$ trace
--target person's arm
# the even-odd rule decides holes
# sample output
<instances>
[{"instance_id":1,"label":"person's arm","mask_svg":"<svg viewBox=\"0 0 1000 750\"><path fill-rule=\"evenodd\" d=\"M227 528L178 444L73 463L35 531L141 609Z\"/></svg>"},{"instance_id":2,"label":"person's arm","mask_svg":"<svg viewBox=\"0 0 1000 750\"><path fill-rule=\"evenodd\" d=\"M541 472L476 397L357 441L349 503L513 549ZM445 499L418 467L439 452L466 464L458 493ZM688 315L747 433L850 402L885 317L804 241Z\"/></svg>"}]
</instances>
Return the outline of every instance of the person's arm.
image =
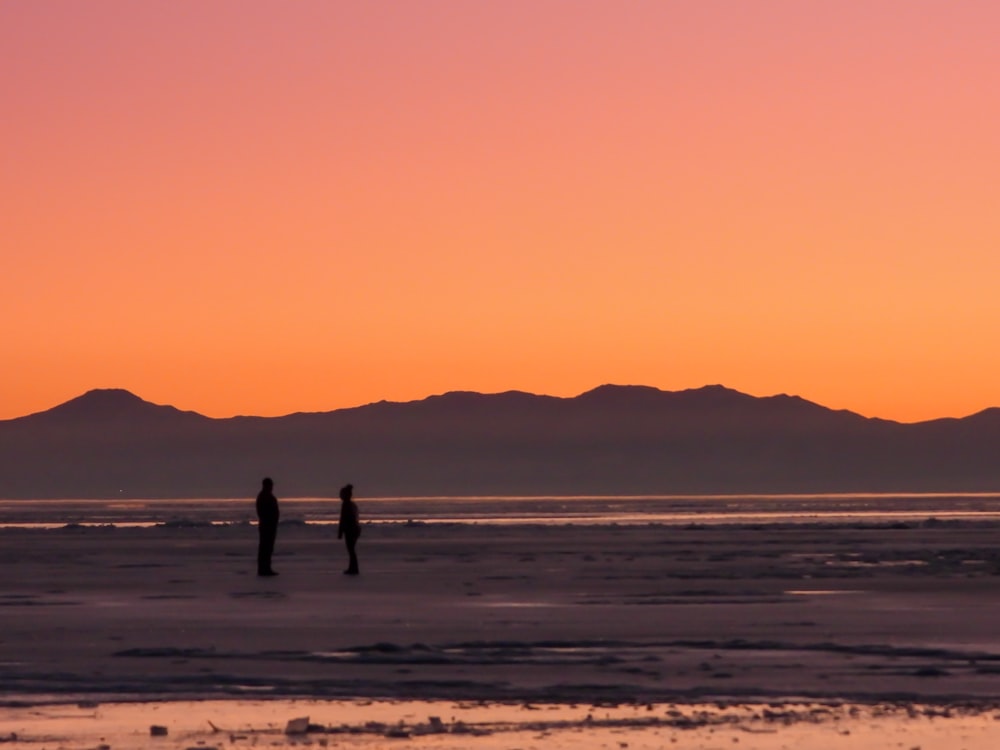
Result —
<instances>
[{"instance_id":1,"label":"person's arm","mask_svg":"<svg viewBox=\"0 0 1000 750\"><path fill-rule=\"evenodd\" d=\"M339 539L343 537L344 530L347 524L347 520L346 515L347 507L346 503L342 503L341 505L339 521L338 522L338 531L337 538Z\"/></svg>"}]
</instances>

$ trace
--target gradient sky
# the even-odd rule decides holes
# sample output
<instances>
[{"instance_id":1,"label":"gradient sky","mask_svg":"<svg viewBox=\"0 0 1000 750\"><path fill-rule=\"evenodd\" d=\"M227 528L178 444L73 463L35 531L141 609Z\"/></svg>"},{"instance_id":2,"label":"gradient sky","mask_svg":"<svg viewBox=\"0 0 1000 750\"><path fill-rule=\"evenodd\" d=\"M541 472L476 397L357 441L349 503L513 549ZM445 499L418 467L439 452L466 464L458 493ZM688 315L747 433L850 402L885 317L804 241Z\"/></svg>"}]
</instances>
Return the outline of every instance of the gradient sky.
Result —
<instances>
[{"instance_id":1,"label":"gradient sky","mask_svg":"<svg viewBox=\"0 0 1000 750\"><path fill-rule=\"evenodd\" d=\"M213 0L4 0L0 5L0 236L2 256L0 419L46 409L94 387L124 387L151 401L218 416L319 411L383 400L410 400L450 390L522 390L568 397L607 382L681 389L717 382L755 395L796 394L831 407L905 421L965 415L1000 403L1000 7L994 0L725 1L710 2L547 0L376 2Z\"/></svg>"}]
</instances>

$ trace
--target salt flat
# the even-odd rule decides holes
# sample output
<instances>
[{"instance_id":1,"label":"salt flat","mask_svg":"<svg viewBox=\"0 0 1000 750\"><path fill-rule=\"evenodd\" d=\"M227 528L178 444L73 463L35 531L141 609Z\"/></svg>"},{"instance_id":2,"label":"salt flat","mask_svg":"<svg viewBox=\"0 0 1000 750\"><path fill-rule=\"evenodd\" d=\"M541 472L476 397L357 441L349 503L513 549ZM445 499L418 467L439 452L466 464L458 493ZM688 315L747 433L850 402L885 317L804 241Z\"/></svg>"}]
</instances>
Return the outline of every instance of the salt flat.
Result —
<instances>
[{"instance_id":1,"label":"salt flat","mask_svg":"<svg viewBox=\"0 0 1000 750\"><path fill-rule=\"evenodd\" d=\"M798 703L965 707L988 713L1000 695L1000 560L997 522L929 520L907 522L698 525L561 525L387 524L367 527L360 545L362 576L344 577L345 554L333 527L291 523L280 528L274 563L281 575L263 579L254 576L256 531L250 524L0 530L0 562L7 574L0 585L0 698L8 708L0 725L1 735L20 706L195 699L482 701L490 704L625 705L712 704L741 707Z\"/></svg>"},{"instance_id":2,"label":"salt flat","mask_svg":"<svg viewBox=\"0 0 1000 750\"><path fill-rule=\"evenodd\" d=\"M0 562L8 573L0 589L0 682L7 700L34 694L215 696L244 694L414 697L664 699L728 696L946 699L996 696L1000 667L997 524L931 521L906 524L721 526L518 526L405 524L368 527L361 543L361 577L343 576L344 553L332 527L292 524L281 528L275 560L280 576L263 580L254 575L255 529L248 525L0 531Z\"/></svg>"}]
</instances>

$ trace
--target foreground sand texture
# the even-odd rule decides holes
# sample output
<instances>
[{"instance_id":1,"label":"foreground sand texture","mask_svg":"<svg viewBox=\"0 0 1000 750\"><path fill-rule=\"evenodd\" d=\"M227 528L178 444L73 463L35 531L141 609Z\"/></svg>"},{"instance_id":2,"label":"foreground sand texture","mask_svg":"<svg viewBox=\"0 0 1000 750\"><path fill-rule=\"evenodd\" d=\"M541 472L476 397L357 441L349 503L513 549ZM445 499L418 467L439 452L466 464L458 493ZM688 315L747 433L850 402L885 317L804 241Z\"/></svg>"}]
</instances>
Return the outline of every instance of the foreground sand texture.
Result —
<instances>
[{"instance_id":1,"label":"foreground sand texture","mask_svg":"<svg viewBox=\"0 0 1000 750\"><path fill-rule=\"evenodd\" d=\"M704 750L735 747L756 750L826 750L842 748L920 748L924 750L996 750L1000 714L978 708L946 709L925 706L784 704L775 706L642 704L638 705L582 705L467 703L387 701L373 702L283 700L279 701L228 701L63 705L0 710L0 718L8 733L2 739L13 750L46 747L74 749L150 747L160 750L271 747L411 748L415 750L598 748L645 750L670 747Z\"/></svg>"},{"instance_id":2,"label":"foreground sand texture","mask_svg":"<svg viewBox=\"0 0 1000 750\"><path fill-rule=\"evenodd\" d=\"M940 747L1000 747L993 703L1000 695L1000 524L989 521L932 519L901 522L602 526L422 524L369 525L360 543L362 576L342 576L346 557L332 527L294 523L280 528L275 561L280 577L261 580L254 575L255 530L251 525L0 529L0 562L7 573L0 585L0 734L10 737L16 719L63 704L68 711L111 711L113 701L272 698L271 726L236 714L234 723L245 729L283 729L285 720L306 715L325 725L364 725L348 706L320 703L309 709L272 699L377 700L389 709L382 723L426 723L431 714L450 721L455 701L502 705L577 706L584 714L513 741L510 732L488 732L475 747L552 747L532 735L585 730L590 747L657 747L680 727L627 725L650 743L583 722L588 712L641 709L650 717L702 703L757 712L769 706L862 704L864 715L782 723L776 740L753 729L776 729L775 723L752 724L704 747L804 747L787 733L851 720L855 738L877 719L905 728L963 721L970 741ZM378 733L307 735L312 741L376 747L387 740ZM465 747L450 733L409 733L412 746ZM445 707L397 710L387 700L445 701ZM133 731L161 722L144 713ZM909 746L935 747L927 733ZM219 723L208 711L196 720ZM173 711L167 702L147 710Z\"/></svg>"}]
</instances>

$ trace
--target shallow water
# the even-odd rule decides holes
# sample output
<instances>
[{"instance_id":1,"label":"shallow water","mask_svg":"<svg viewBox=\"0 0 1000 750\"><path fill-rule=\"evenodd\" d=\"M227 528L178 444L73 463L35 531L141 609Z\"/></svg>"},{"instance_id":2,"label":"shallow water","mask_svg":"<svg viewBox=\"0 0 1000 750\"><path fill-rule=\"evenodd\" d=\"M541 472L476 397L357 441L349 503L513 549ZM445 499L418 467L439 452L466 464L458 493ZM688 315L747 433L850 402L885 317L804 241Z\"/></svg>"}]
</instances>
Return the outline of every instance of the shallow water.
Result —
<instances>
[{"instance_id":1,"label":"shallow water","mask_svg":"<svg viewBox=\"0 0 1000 750\"><path fill-rule=\"evenodd\" d=\"M904 522L933 518L939 520L1000 520L1000 493L931 493L921 494L744 495L608 497L589 496L384 498L359 498L365 522L377 524L422 523L504 525L547 525L726 524ZM89 500L0 500L0 528L54 528L70 524L90 526L148 527L160 524L187 525L250 523L255 519L252 499L221 499ZM283 522L323 525L337 523L340 502L329 498L290 498L281 500Z\"/></svg>"}]
</instances>

